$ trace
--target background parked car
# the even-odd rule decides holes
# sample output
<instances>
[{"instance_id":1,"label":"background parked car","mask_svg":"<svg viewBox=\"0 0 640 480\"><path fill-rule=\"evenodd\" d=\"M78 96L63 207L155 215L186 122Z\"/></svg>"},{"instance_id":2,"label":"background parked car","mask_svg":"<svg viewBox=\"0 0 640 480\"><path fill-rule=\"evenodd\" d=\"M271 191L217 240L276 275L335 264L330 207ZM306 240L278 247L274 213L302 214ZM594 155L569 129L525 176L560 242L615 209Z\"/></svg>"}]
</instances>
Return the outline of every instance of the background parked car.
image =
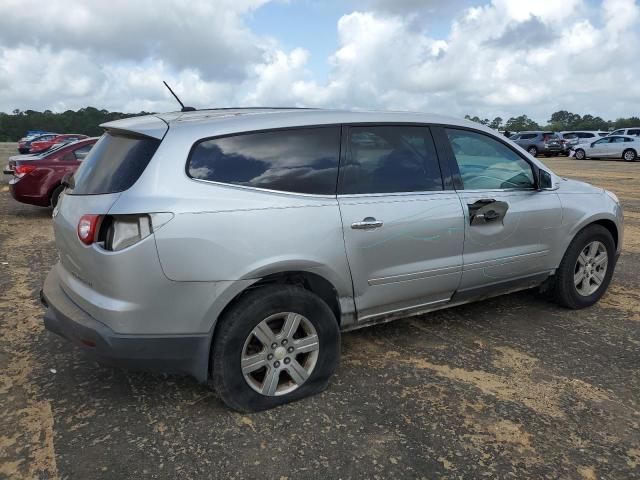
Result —
<instances>
[{"instance_id":1,"label":"background parked car","mask_svg":"<svg viewBox=\"0 0 640 480\"><path fill-rule=\"evenodd\" d=\"M619 135L610 135L589 144L580 144L575 147L575 159L582 160L588 158L621 158L627 161L635 161L640 153L640 137L636 137Z\"/></svg>"},{"instance_id":2,"label":"background parked car","mask_svg":"<svg viewBox=\"0 0 640 480\"><path fill-rule=\"evenodd\" d=\"M543 154L550 156L561 152L562 148L559 137L554 132L548 131L528 131L524 132L520 132L510 138L510 139L529 152L533 157L539 154Z\"/></svg>"},{"instance_id":3,"label":"background parked car","mask_svg":"<svg viewBox=\"0 0 640 480\"><path fill-rule=\"evenodd\" d=\"M31 153L36 153L44 151L59 143L68 143L73 142L79 140L89 138L85 135L79 134L64 134L62 135L58 135L51 139L42 141L35 141L31 143L30 150Z\"/></svg>"},{"instance_id":4,"label":"background parked car","mask_svg":"<svg viewBox=\"0 0 640 480\"><path fill-rule=\"evenodd\" d=\"M87 138L58 148L41 156L24 157L10 160L9 164L3 173L14 175L9 183L12 196L19 202L48 207L55 207L60 193L64 189L61 185L62 179L67 173L73 173L96 142L98 138Z\"/></svg>"},{"instance_id":5,"label":"background parked car","mask_svg":"<svg viewBox=\"0 0 640 480\"><path fill-rule=\"evenodd\" d=\"M561 151L563 154L570 155L572 148L579 143L578 137L574 134L570 132L561 132L557 133L561 146Z\"/></svg>"},{"instance_id":6,"label":"background parked car","mask_svg":"<svg viewBox=\"0 0 640 480\"><path fill-rule=\"evenodd\" d=\"M53 133L47 133L49 134L38 135L29 137L25 137L18 142L18 151L22 154L30 152L31 144L35 141L45 141L50 140L54 138L60 134Z\"/></svg>"},{"instance_id":7,"label":"background parked car","mask_svg":"<svg viewBox=\"0 0 640 480\"><path fill-rule=\"evenodd\" d=\"M22 141L30 140L36 137L47 134L55 134L57 133L48 131L40 130L30 130L26 132L25 136L19 139L19 142Z\"/></svg>"},{"instance_id":8,"label":"background parked car","mask_svg":"<svg viewBox=\"0 0 640 480\"><path fill-rule=\"evenodd\" d=\"M621 135L636 136L640 136L640 127L632 127L630 128L625 128L616 130L610 133L609 135Z\"/></svg>"}]
</instances>

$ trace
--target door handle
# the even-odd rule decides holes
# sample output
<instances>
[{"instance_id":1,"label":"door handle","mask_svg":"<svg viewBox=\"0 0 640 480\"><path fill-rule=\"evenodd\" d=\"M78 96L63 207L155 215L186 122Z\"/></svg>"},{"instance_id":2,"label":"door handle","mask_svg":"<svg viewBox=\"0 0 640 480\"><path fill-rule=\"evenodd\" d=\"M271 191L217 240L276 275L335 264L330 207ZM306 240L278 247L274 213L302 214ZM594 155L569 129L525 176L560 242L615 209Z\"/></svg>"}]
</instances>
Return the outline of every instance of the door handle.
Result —
<instances>
[{"instance_id":1,"label":"door handle","mask_svg":"<svg viewBox=\"0 0 640 480\"><path fill-rule=\"evenodd\" d=\"M379 228L383 226L383 222L379 221L372 217L367 217L359 222L355 222L351 224L351 228L354 229L363 230Z\"/></svg>"},{"instance_id":2,"label":"door handle","mask_svg":"<svg viewBox=\"0 0 640 480\"><path fill-rule=\"evenodd\" d=\"M481 225L494 222L503 219L506 214L509 207L506 202L497 201L494 199L480 199L472 204L468 204L470 225Z\"/></svg>"}]
</instances>

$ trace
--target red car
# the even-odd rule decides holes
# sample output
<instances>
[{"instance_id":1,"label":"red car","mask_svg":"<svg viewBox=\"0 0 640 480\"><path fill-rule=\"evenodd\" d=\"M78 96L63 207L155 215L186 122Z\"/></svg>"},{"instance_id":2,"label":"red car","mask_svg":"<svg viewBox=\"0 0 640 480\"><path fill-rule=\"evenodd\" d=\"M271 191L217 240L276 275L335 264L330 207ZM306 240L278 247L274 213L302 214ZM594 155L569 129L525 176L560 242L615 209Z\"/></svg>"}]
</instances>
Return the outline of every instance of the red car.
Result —
<instances>
[{"instance_id":1,"label":"red car","mask_svg":"<svg viewBox=\"0 0 640 480\"><path fill-rule=\"evenodd\" d=\"M50 140L54 138L60 134L50 133L52 134L44 134L33 137L26 137L22 139L18 142L18 149L19 153L24 154L30 152L31 144L34 142L41 141Z\"/></svg>"},{"instance_id":2,"label":"red car","mask_svg":"<svg viewBox=\"0 0 640 480\"><path fill-rule=\"evenodd\" d=\"M59 196L63 189L62 180L66 174L74 172L99 138L88 138L83 140L59 147L46 154L25 156L10 160L9 165L5 168L4 173L14 175L9 183L12 196L20 202L46 207L55 207Z\"/></svg>"},{"instance_id":3,"label":"red car","mask_svg":"<svg viewBox=\"0 0 640 480\"><path fill-rule=\"evenodd\" d=\"M30 153L38 153L47 150L56 144L73 142L79 140L89 138L85 135L81 134L62 134L47 140L43 140L33 141L30 146Z\"/></svg>"}]
</instances>

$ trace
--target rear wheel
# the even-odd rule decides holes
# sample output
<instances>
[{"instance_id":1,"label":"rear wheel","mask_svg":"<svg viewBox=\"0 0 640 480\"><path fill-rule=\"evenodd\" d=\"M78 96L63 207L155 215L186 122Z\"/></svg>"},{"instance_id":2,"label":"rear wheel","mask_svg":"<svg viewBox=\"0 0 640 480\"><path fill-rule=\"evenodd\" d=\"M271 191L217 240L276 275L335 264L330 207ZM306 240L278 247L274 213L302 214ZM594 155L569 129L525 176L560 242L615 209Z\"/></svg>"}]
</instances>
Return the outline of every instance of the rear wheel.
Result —
<instances>
[{"instance_id":1,"label":"rear wheel","mask_svg":"<svg viewBox=\"0 0 640 480\"><path fill-rule=\"evenodd\" d=\"M340 351L340 333L337 320L328 305L313 293L301 288L287 285L275 285L258 289L248 293L223 316L215 337L212 352L212 385L229 407L246 412L264 410L318 393L325 389L337 365Z\"/></svg>"},{"instance_id":2,"label":"rear wheel","mask_svg":"<svg viewBox=\"0 0 640 480\"><path fill-rule=\"evenodd\" d=\"M637 153L632 149L628 149L623 152L623 156L621 157L626 161L630 161L628 162L635 161L637 158Z\"/></svg>"},{"instance_id":3,"label":"rear wheel","mask_svg":"<svg viewBox=\"0 0 640 480\"><path fill-rule=\"evenodd\" d=\"M59 200L60 195L64 190L65 187L62 185L57 186L52 193L50 203L52 208L56 207Z\"/></svg>"},{"instance_id":4,"label":"rear wheel","mask_svg":"<svg viewBox=\"0 0 640 480\"><path fill-rule=\"evenodd\" d=\"M590 306L597 302L605 292L611 280L615 264L615 245L611 233L605 228L599 225L591 225L579 232L569 246L557 271L555 287L555 296L558 303L567 308L578 309Z\"/></svg>"},{"instance_id":5,"label":"rear wheel","mask_svg":"<svg viewBox=\"0 0 640 480\"><path fill-rule=\"evenodd\" d=\"M578 160L584 160L586 157L585 151L582 149L577 149L575 153L575 158Z\"/></svg>"},{"instance_id":6,"label":"rear wheel","mask_svg":"<svg viewBox=\"0 0 640 480\"><path fill-rule=\"evenodd\" d=\"M535 157L536 155L537 157L538 152L537 148L534 146L532 146L527 149L527 150L529 154Z\"/></svg>"}]
</instances>

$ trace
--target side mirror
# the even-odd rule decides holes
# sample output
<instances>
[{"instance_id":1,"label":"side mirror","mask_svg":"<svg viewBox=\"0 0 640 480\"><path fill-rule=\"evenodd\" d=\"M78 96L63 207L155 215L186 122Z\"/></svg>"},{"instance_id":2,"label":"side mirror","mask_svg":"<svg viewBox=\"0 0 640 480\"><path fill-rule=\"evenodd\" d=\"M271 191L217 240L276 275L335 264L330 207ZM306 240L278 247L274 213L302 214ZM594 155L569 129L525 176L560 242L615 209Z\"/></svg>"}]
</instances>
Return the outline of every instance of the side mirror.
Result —
<instances>
[{"instance_id":1,"label":"side mirror","mask_svg":"<svg viewBox=\"0 0 640 480\"><path fill-rule=\"evenodd\" d=\"M542 190L554 188L553 187L552 177L550 173L542 169L538 169L538 180L537 182L538 190Z\"/></svg>"},{"instance_id":2,"label":"side mirror","mask_svg":"<svg viewBox=\"0 0 640 480\"><path fill-rule=\"evenodd\" d=\"M593 148L595 146L596 142L594 142L590 144L590 147Z\"/></svg>"}]
</instances>

